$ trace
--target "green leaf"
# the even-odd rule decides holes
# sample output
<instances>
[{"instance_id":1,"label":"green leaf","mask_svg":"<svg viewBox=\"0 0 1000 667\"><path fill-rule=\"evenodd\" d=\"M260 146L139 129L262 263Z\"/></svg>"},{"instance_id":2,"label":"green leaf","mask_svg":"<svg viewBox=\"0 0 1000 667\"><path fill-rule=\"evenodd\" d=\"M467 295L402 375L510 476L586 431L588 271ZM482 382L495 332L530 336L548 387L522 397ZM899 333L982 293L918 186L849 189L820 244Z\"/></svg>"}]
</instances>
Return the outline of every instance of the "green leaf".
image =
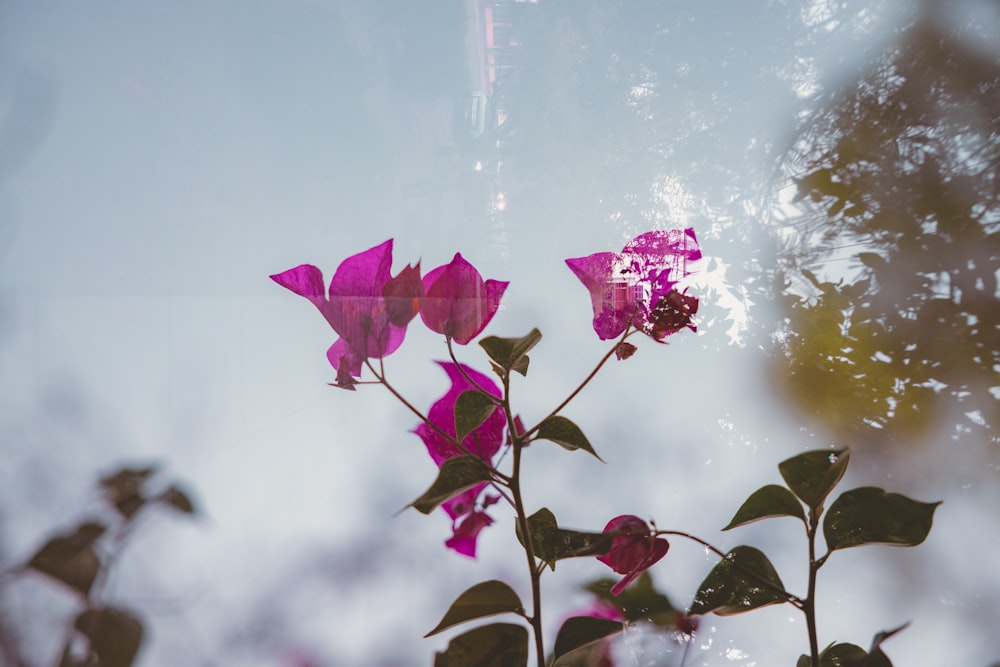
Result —
<instances>
[{"instance_id":1,"label":"green leaf","mask_svg":"<svg viewBox=\"0 0 1000 667\"><path fill-rule=\"evenodd\" d=\"M927 503L918 502L899 494L889 493L878 487L860 487L844 493L833 502L824 520L823 529L829 551L873 543L903 546L915 546L924 541L931 529L934 511L941 502Z\"/></svg>"},{"instance_id":2,"label":"green leaf","mask_svg":"<svg viewBox=\"0 0 1000 667\"><path fill-rule=\"evenodd\" d=\"M586 616L568 618L561 626L556 638L553 655L554 659L553 667L557 667L560 663L560 658L574 650L582 648L622 631L624 627L623 622Z\"/></svg>"},{"instance_id":3,"label":"green leaf","mask_svg":"<svg viewBox=\"0 0 1000 667\"><path fill-rule=\"evenodd\" d=\"M796 667L811 667L811 659L809 655L802 654L799 658L796 663Z\"/></svg>"},{"instance_id":4,"label":"green leaf","mask_svg":"<svg viewBox=\"0 0 1000 667\"><path fill-rule=\"evenodd\" d=\"M86 522L79 525L74 532L55 536L43 545L28 562L27 566L55 579L78 591L86 598L100 569L100 561L93 547L94 542L106 531L104 526L94 522Z\"/></svg>"},{"instance_id":5,"label":"green leaf","mask_svg":"<svg viewBox=\"0 0 1000 667\"><path fill-rule=\"evenodd\" d=\"M140 648L143 635L143 626L137 617L127 610L106 607L100 610L88 609L76 617L75 628L89 638L91 649L99 659L101 667L131 667Z\"/></svg>"},{"instance_id":6,"label":"green leaf","mask_svg":"<svg viewBox=\"0 0 1000 667\"><path fill-rule=\"evenodd\" d=\"M427 515L442 503L476 485L490 480L490 469L481 459L472 455L462 455L447 460L443 462L438 472L437 478L428 490L411 504L415 509Z\"/></svg>"},{"instance_id":7,"label":"green leaf","mask_svg":"<svg viewBox=\"0 0 1000 667\"><path fill-rule=\"evenodd\" d=\"M526 353L530 350L541 340L542 335L536 327L526 335L520 338L502 338L494 336L487 337L478 342L495 364L506 371L514 371L526 376L529 360Z\"/></svg>"},{"instance_id":8,"label":"green leaf","mask_svg":"<svg viewBox=\"0 0 1000 667\"><path fill-rule=\"evenodd\" d=\"M549 440L556 443L570 451L581 449L591 454L603 462L597 454L579 427L569 419L556 415L544 420L539 426L537 438Z\"/></svg>"},{"instance_id":9,"label":"green leaf","mask_svg":"<svg viewBox=\"0 0 1000 667\"><path fill-rule=\"evenodd\" d=\"M520 625L508 624L491 624L475 628L452 639L445 651L436 653L434 667L526 667L528 659L528 630Z\"/></svg>"},{"instance_id":10,"label":"green leaf","mask_svg":"<svg viewBox=\"0 0 1000 667\"><path fill-rule=\"evenodd\" d=\"M814 511L820 507L831 490L841 479L846 469L849 459L849 452L846 448L841 450L819 450L806 452L786 460L779 464L779 471L788 486L796 496Z\"/></svg>"},{"instance_id":11,"label":"green leaf","mask_svg":"<svg viewBox=\"0 0 1000 667\"><path fill-rule=\"evenodd\" d=\"M491 580L474 585L459 596L452 604L438 625L423 637L429 637L457 624L470 620L508 612L524 614L523 606L516 592L503 582L496 580Z\"/></svg>"},{"instance_id":12,"label":"green leaf","mask_svg":"<svg viewBox=\"0 0 1000 667\"><path fill-rule=\"evenodd\" d=\"M861 648L853 644L845 643L839 643L829 646L820 653L820 667L866 667L868 663L868 654Z\"/></svg>"},{"instance_id":13,"label":"green leaf","mask_svg":"<svg viewBox=\"0 0 1000 667\"><path fill-rule=\"evenodd\" d=\"M621 610L625 620L629 622L643 620L664 627L675 627L680 611L671 603L668 597L654 588L651 574L647 571L641 574L638 579L618 596L613 596L610 591L617 579L605 578L594 581L587 585L586 589L600 598L615 605Z\"/></svg>"},{"instance_id":14,"label":"green leaf","mask_svg":"<svg viewBox=\"0 0 1000 667\"><path fill-rule=\"evenodd\" d=\"M455 414L456 439L459 443L474 429L486 421L497 407L493 399L476 390L467 390L460 395L456 401L454 410Z\"/></svg>"},{"instance_id":15,"label":"green leaf","mask_svg":"<svg viewBox=\"0 0 1000 667\"><path fill-rule=\"evenodd\" d=\"M749 546L736 546L713 569L701 584L693 600L690 613L699 615L713 612L719 615L737 614L768 605L786 602L787 598L781 580L770 561L761 551Z\"/></svg>"},{"instance_id":16,"label":"green leaf","mask_svg":"<svg viewBox=\"0 0 1000 667\"><path fill-rule=\"evenodd\" d=\"M765 518L783 516L793 516L805 521L805 516L801 504L787 488L773 484L764 486L756 491L744 502L731 521L723 530L727 530Z\"/></svg>"},{"instance_id":17,"label":"green leaf","mask_svg":"<svg viewBox=\"0 0 1000 667\"><path fill-rule=\"evenodd\" d=\"M600 555L608 552L612 544L613 536L602 533L584 532L559 528L555 517L549 509L543 508L527 518L528 527L532 537L532 547L535 556L543 561L554 570L556 561L568 558ZM523 535L518 524L515 529L518 539L524 546Z\"/></svg>"}]
</instances>

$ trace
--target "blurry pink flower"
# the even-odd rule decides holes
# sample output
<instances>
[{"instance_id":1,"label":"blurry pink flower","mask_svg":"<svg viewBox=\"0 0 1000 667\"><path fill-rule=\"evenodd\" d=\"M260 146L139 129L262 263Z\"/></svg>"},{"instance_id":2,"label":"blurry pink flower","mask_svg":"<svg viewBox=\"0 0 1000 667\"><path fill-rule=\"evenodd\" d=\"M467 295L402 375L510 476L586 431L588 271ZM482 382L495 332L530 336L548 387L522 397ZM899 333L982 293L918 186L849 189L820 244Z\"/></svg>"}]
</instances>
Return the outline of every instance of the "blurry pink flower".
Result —
<instances>
[{"instance_id":1,"label":"blurry pink flower","mask_svg":"<svg viewBox=\"0 0 1000 667\"><path fill-rule=\"evenodd\" d=\"M403 341L406 325L418 312L423 286L419 276L419 262L416 267L408 266L393 278L390 273L392 261L392 239L346 259L339 265L326 291L321 270L312 265L305 264L269 277L278 284L307 299L317 307L340 338L327 352L328 360L338 372L337 386L351 385L350 376L360 376L362 363L369 358L382 358L396 350Z\"/></svg>"},{"instance_id":2,"label":"blurry pink flower","mask_svg":"<svg viewBox=\"0 0 1000 667\"><path fill-rule=\"evenodd\" d=\"M432 270L423 277L424 298L420 313L422 319L431 330L444 335L463 345L469 342L482 331L497 311L501 297L509 283L495 280L483 281L480 273L458 253L450 263Z\"/></svg>"},{"instance_id":3,"label":"blurry pink flower","mask_svg":"<svg viewBox=\"0 0 1000 667\"><path fill-rule=\"evenodd\" d=\"M566 263L591 294L594 316L593 327L602 340L619 337L630 324L659 340L690 324L690 317L697 309L697 298L680 295L680 299L669 296L678 282L691 273L687 265L702 258L693 228L683 230L653 231L642 234L626 244L621 253L601 252L586 257L567 259ZM688 313L686 321L675 314L678 309Z\"/></svg>"},{"instance_id":4,"label":"blurry pink flower","mask_svg":"<svg viewBox=\"0 0 1000 667\"><path fill-rule=\"evenodd\" d=\"M605 554L597 557L599 561L609 566L617 573L625 575L622 580L611 588L611 594L617 596L633 581L641 574L658 561L668 552L669 545L666 539L653 537L646 522L633 515L622 515L611 519L604 529L603 533L614 533L611 549Z\"/></svg>"},{"instance_id":5,"label":"blurry pink flower","mask_svg":"<svg viewBox=\"0 0 1000 667\"><path fill-rule=\"evenodd\" d=\"M445 395L433 404L427 414L428 418L441 432L422 422L414 431L422 440L435 463L439 466L446 460L464 454L471 453L489 463L505 441L504 436L505 416L500 406L493 410L489 417L462 440L463 450L455 445L444 433L453 438L457 435L454 410L459 396L464 392L478 387L498 398L502 397L501 391L491 378L464 365L459 370L459 366L450 362L438 362L445 371L452 383ZM480 501L480 496L485 487L486 483L476 486L445 502L442 507L452 519L453 537L446 542L446 546L466 556L475 557L476 542L479 532L494 521L483 510L498 499L494 496L486 496Z\"/></svg>"}]
</instances>

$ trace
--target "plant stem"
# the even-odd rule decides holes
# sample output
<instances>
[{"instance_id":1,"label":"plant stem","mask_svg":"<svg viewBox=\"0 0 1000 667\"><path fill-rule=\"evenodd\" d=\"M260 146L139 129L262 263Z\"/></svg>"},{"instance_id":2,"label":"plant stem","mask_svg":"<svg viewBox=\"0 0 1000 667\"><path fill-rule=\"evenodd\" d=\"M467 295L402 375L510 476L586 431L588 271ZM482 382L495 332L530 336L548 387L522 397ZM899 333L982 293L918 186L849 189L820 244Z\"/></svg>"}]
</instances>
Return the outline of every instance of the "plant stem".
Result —
<instances>
[{"instance_id":1,"label":"plant stem","mask_svg":"<svg viewBox=\"0 0 1000 667\"><path fill-rule=\"evenodd\" d=\"M540 428L541 424L550 418L556 415L572 401L596 375L627 337L638 331L630 326L606 354L605 353L596 366L578 386L572 391L568 397L564 400L543 419L535 426L527 430L523 437L527 438Z\"/></svg>"},{"instance_id":2,"label":"plant stem","mask_svg":"<svg viewBox=\"0 0 1000 667\"><path fill-rule=\"evenodd\" d=\"M544 639L542 632L541 601L540 583L541 569L537 567L533 546L533 541L524 505L520 484L521 458L525 436L518 434L514 424L513 412L510 406L509 393L510 389L509 374L505 373L502 378L503 382L503 405L513 452L512 461L512 469L509 482L509 487L513 500L528 566L532 596L532 613L529 620L531 624L535 641L537 667L544 667L545 661Z\"/></svg>"},{"instance_id":3,"label":"plant stem","mask_svg":"<svg viewBox=\"0 0 1000 667\"><path fill-rule=\"evenodd\" d=\"M462 451L467 454L475 454L469 450L453 436L449 434L432 421L415 407L390 384L383 374L379 374L367 359L365 363L375 376L379 383L383 385L391 394L424 423L442 437ZM506 480L506 476L501 473L492 466L489 461L483 461L489 468L491 473L501 480Z\"/></svg>"},{"instance_id":4,"label":"plant stem","mask_svg":"<svg viewBox=\"0 0 1000 667\"><path fill-rule=\"evenodd\" d=\"M463 366L456 357L452 344L452 339L448 336L446 342L449 355L457 370L464 378L468 382L481 394L485 396L499 406L501 403L501 399L485 389L468 374Z\"/></svg>"},{"instance_id":5,"label":"plant stem","mask_svg":"<svg viewBox=\"0 0 1000 667\"><path fill-rule=\"evenodd\" d=\"M815 554L815 540L819 522L818 514L810 509L808 530L809 552L809 570L807 595L803 609L806 617L810 648L811 667L820 667L815 606L816 585L818 569L823 564L817 560Z\"/></svg>"}]
</instances>

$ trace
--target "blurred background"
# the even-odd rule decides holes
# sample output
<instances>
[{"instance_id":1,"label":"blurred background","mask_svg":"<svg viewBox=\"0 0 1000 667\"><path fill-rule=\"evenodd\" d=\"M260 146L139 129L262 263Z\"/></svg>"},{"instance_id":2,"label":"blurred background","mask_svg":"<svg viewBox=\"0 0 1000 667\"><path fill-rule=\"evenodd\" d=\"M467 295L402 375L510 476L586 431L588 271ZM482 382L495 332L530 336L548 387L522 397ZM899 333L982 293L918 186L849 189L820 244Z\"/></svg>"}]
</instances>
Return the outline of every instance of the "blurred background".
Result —
<instances>
[{"instance_id":1,"label":"blurred background","mask_svg":"<svg viewBox=\"0 0 1000 667\"><path fill-rule=\"evenodd\" d=\"M338 391L324 353L334 336L312 307L266 278L300 263L314 263L329 277L342 259L394 237L396 269L419 259L428 270L460 252L488 278L512 281L488 333L517 337L537 326L545 335L513 397L527 423L539 420L585 376L607 348L592 331L589 296L562 260L612 250L645 230L694 227L708 259L692 290L702 299L698 333L678 333L665 347L645 340L633 359L608 366L567 410L607 463L538 445L527 452L526 502L552 508L562 525L598 531L611 517L630 512L725 547L747 542L766 550L792 591L805 591L806 549L801 529L784 519L719 533L752 490L779 480L776 463L807 449L850 446L853 456L844 487L874 484L939 506L929 540L914 550L878 546L836 553L819 577L820 645L843 640L867 647L874 632L912 623L882 647L897 665L992 665L1000 661L999 444L1000 4L992 0L800 0L689 2L642 0L442 0L438 2L315 0L120 3L7 0L0 10L0 665L54 666L81 603L71 592L22 567L47 540L104 511L97 482L123 467L159 466L156 480L183 488L197 512L150 511L121 549L101 594L142 619L140 665L249 666L428 665L450 635L421 639L457 595L475 582L498 577L528 596L510 516L483 532L475 562L442 548L451 528L443 514L396 513L425 489L436 474L409 413L378 387ZM664 639L629 630L614 648L622 665L790 665L808 648L804 620L782 605L728 618L707 617L686 657ZM425 407L447 390L443 342L415 322L403 347L385 361L388 375L415 405ZM685 606L714 562L699 546L677 540L651 575L678 606ZM543 580L549 627L589 601L580 585L610 572L593 559L579 559ZM461 360L485 369L485 355L471 344Z\"/></svg>"}]
</instances>

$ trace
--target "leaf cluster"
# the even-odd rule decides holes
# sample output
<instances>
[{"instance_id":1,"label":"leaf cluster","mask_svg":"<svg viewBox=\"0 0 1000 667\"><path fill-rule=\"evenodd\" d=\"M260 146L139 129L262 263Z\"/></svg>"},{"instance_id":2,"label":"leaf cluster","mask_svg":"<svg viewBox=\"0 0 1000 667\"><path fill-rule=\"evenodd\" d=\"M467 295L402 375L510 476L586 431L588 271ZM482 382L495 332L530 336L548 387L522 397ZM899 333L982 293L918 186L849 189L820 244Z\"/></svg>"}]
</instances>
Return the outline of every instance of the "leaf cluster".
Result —
<instances>
[{"instance_id":1,"label":"leaf cluster","mask_svg":"<svg viewBox=\"0 0 1000 667\"><path fill-rule=\"evenodd\" d=\"M124 468L101 478L98 483L104 501L111 510L111 520L86 519L72 529L49 538L28 560L24 567L63 585L81 599L83 605L63 646L57 667L131 667L140 649L144 634L144 624L134 611L104 603L102 589L113 563L137 519L144 510L158 505L190 517L197 513L189 494L174 482L158 490L150 489L156 467Z\"/></svg>"},{"instance_id":2,"label":"leaf cluster","mask_svg":"<svg viewBox=\"0 0 1000 667\"><path fill-rule=\"evenodd\" d=\"M834 551L869 544L916 546L925 540L931 528L934 511L940 503L923 503L878 487L860 487L841 493L824 512L826 499L845 473L850 457L848 449L807 451L784 461L777 466L786 485L769 484L752 493L722 530L728 530L767 518L792 517L802 522L810 542L810 580ZM763 552L750 546L737 546L726 554L700 585L692 603L691 613L725 615L741 613L765 606L788 602L811 614L813 600L788 593L774 567ZM822 666L850 665L877 667L890 664L877 645L897 631L877 635L870 654L851 644L834 644L818 656ZM813 544L821 519L827 553L815 559ZM810 656L803 656L798 667L812 664Z\"/></svg>"}]
</instances>

